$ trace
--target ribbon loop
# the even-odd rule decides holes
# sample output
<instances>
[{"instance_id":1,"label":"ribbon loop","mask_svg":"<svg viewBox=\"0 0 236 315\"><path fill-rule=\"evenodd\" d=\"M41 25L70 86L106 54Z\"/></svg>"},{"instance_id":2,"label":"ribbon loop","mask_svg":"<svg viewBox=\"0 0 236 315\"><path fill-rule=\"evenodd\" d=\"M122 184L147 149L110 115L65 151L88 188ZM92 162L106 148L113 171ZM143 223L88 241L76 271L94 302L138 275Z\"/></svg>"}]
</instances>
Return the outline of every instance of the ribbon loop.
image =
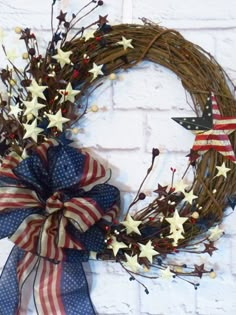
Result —
<instances>
[{"instance_id":1,"label":"ribbon loop","mask_svg":"<svg viewBox=\"0 0 236 315\"><path fill-rule=\"evenodd\" d=\"M104 235L101 229L95 223L102 219L109 221L114 219L119 210L119 192L117 188L106 183L107 179L105 168L87 153L83 153L71 147L59 145L55 140L51 140L39 146L34 154L22 161L15 154L11 154L6 160L0 173L0 217L6 226L0 225L0 235L8 236L25 255L23 259L18 259L17 276L19 291L18 311L20 308L22 287L25 279L32 272L32 268L36 268L34 291L36 307L40 315L56 314L67 314L65 306L67 298L63 299L61 295L72 296L74 306L72 314L83 314L82 301L86 301L89 311L88 315L93 315L94 312L89 299L82 267L78 262L87 259L89 251L101 251L104 246ZM74 295L74 291L68 292L65 288L66 284L62 281L66 276L66 265L72 277L79 276L82 288L82 292L80 297ZM77 268L69 268L74 264ZM63 263L69 261L68 265ZM11 232L9 236L7 231Z\"/></svg>"}]
</instances>

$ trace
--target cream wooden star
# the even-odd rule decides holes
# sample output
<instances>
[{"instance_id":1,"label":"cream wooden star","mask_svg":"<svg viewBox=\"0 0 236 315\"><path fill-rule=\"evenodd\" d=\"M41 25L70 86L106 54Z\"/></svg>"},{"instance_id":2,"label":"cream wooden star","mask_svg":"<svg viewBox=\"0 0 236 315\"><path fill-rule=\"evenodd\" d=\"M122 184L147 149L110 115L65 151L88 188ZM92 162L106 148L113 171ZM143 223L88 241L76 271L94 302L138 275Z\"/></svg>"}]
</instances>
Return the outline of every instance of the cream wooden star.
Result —
<instances>
[{"instance_id":1,"label":"cream wooden star","mask_svg":"<svg viewBox=\"0 0 236 315\"><path fill-rule=\"evenodd\" d=\"M95 30L86 30L83 37L85 40L85 42L92 38L94 38L94 36Z\"/></svg>"},{"instance_id":2,"label":"cream wooden star","mask_svg":"<svg viewBox=\"0 0 236 315\"><path fill-rule=\"evenodd\" d=\"M122 40L116 43L119 45L123 46L124 50L127 50L127 48L132 48L132 49L134 48L131 43L132 41L132 39L127 39L123 36L122 35Z\"/></svg>"},{"instance_id":3,"label":"cream wooden star","mask_svg":"<svg viewBox=\"0 0 236 315\"><path fill-rule=\"evenodd\" d=\"M217 226L209 230L210 234L211 233L209 237L208 238L209 240L213 242L217 240L223 235L224 231L223 229L220 229L218 225Z\"/></svg>"},{"instance_id":4,"label":"cream wooden star","mask_svg":"<svg viewBox=\"0 0 236 315\"><path fill-rule=\"evenodd\" d=\"M26 132L23 138L24 139L31 138L36 142L37 142L37 138L40 132L41 133L45 129L39 128L37 126L37 121L36 119L30 124L23 124L24 128L25 128Z\"/></svg>"},{"instance_id":5,"label":"cream wooden star","mask_svg":"<svg viewBox=\"0 0 236 315\"><path fill-rule=\"evenodd\" d=\"M127 262L124 264L134 272L136 273L138 270L142 268L142 266L138 263L138 259L137 255L133 256L129 256L129 255L125 253L125 255Z\"/></svg>"},{"instance_id":6,"label":"cream wooden star","mask_svg":"<svg viewBox=\"0 0 236 315\"><path fill-rule=\"evenodd\" d=\"M173 246L177 246L178 244L179 239L184 239L184 235L183 237L182 232L181 230L173 230L172 235L171 233L168 237L167 235L167 238L173 239L173 243L172 244Z\"/></svg>"},{"instance_id":7,"label":"cream wooden star","mask_svg":"<svg viewBox=\"0 0 236 315\"><path fill-rule=\"evenodd\" d=\"M226 167L225 162L223 162L221 166L216 166L216 167L218 171L217 175L214 177L225 176L223 177L227 178L227 171L228 173L231 169Z\"/></svg>"},{"instance_id":8,"label":"cream wooden star","mask_svg":"<svg viewBox=\"0 0 236 315\"><path fill-rule=\"evenodd\" d=\"M160 271L161 275L161 277L164 279L168 279L166 280L173 278L174 274L175 275L174 273L170 271L170 267L169 266L165 269Z\"/></svg>"},{"instance_id":9,"label":"cream wooden star","mask_svg":"<svg viewBox=\"0 0 236 315\"><path fill-rule=\"evenodd\" d=\"M152 244L151 240L149 240L146 245L138 243L139 247L140 247L141 251L139 255L139 257L146 257L149 261L151 264L153 261L153 256L157 255L160 253L154 250L154 246Z\"/></svg>"},{"instance_id":10,"label":"cream wooden star","mask_svg":"<svg viewBox=\"0 0 236 315\"><path fill-rule=\"evenodd\" d=\"M59 93L63 96L62 100L65 101L69 101L73 103L74 103L75 99L76 98L74 97L80 93L80 90L73 90L72 87L71 83L69 83L66 88L65 90L58 90Z\"/></svg>"},{"instance_id":11,"label":"cream wooden star","mask_svg":"<svg viewBox=\"0 0 236 315\"><path fill-rule=\"evenodd\" d=\"M17 119L18 119L18 115L21 111L22 113L22 109L20 109L18 104L16 105L10 105L10 110L9 115L11 115L15 117Z\"/></svg>"},{"instance_id":12,"label":"cream wooden star","mask_svg":"<svg viewBox=\"0 0 236 315\"><path fill-rule=\"evenodd\" d=\"M54 60L55 58L60 65L62 69L66 64L70 64L72 63L69 57L70 57L73 52L72 51L68 51L64 52L62 49L58 48L57 53L57 54L53 56Z\"/></svg>"},{"instance_id":13,"label":"cream wooden star","mask_svg":"<svg viewBox=\"0 0 236 315\"><path fill-rule=\"evenodd\" d=\"M177 209L176 208L173 217L169 218L165 218L165 219L170 225L170 233L174 233L177 230L184 232L183 225L188 219L187 217L180 217Z\"/></svg>"},{"instance_id":14,"label":"cream wooden star","mask_svg":"<svg viewBox=\"0 0 236 315\"><path fill-rule=\"evenodd\" d=\"M30 86L28 87L27 88L28 91L31 92L33 99L34 97L38 98L38 97L43 99L46 100L46 98L44 94L43 93L47 87L48 86L42 86L38 85L38 83L34 80L36 79L33 79Z\"/></svg>"},{"instance_id":15,"label":"cream wooden star","mask_svg":"<svg viewBox=\"0 0 236 315\"><path fill-rule=\"evenodd\" d=\"M120 223L126 227L126 230L127 234L131 234L133 232L138 234L141 235L140 230L139 232L138 226L143 222L141 221L137 221L133 220L133 218L128 214L125 221L124 221Z\"/></svg>"},{"instance_id":16,"label":"cream wooden star","mask_svg":"<svg viewBox=\"0 0 236 315\"><path fill-rule=\"evenodd\" d=\"M127 248L127 245L126 244L122 242L118 242L115 236L112 236L112 240L111 244L109 244L108 248L111 248L113 250L114 256L116 256L119 250L125 248Z\"/></svg>"},{"instance_id":17,"label":"cream wooden star","mask_svg":"<svg viewBox=\"0 0 236 315\"><path fill-rule=\"evenodd\" d=\"M193 194L193 190L189 191L191 192L185 192L184 195L185 193L185 198L183 199L184 203L185 201L189 203L190 204L192 204L193 200L199 197L197 197L197 196Z\"/></svg>"},{"instance_id":18,"label":"cream wooden star","mask_svg":"<svg viewBox=\"0 0 236 315\"><path fill-rule=\"evenodd\" d=\"M59 109L56 114L52 115L53 114L46 114L50 121L50 122L47 127L48 128L56 127L58 130L62 131L63 129L63 124L69 121L71 119L66 118L62 116L61 109Z\"/></svg>"},{"instance_id":19,"label":"cream wooden star","mask_svg":"<svg viewBox=\"0 0 236 315\"><path fill-rule=\"evenodd\" d=\"M42 108L46 106L46 105L39 103L38 104L37 97L35 97L30 101L23 101L24 105L26 106L26 110L24 112L24 116L29 115L27 114L31 114L35 116L36 118L38 115L38 111Z\"/></svg>"},{"instance_id":20,"label":"cream wooden star","mask_svg":"<svg viewBox=\"0 0 236 315\"><path fill-rule=\"evenodd\" d=\"M104 73L102 71L103 63L102 65L98 65L95 63L93 63L93 67L92 69L87 72L89 72L93 74L93 77L91 81L95 80L99 75L104 75Z\"/></svg>"}]
</instances>

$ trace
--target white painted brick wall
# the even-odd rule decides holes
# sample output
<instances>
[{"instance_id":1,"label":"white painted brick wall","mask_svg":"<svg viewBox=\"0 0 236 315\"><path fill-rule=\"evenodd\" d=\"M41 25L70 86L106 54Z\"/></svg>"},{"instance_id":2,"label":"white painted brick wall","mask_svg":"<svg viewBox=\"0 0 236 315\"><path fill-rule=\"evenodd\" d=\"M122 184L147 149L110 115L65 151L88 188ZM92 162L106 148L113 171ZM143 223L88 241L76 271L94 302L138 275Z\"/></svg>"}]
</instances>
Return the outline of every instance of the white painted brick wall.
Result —
<instances>
[{"instance_id":1,"label":"white painted brick wall","mask_svg":"<svg viewBox=\"0 0 236 315\"><path fill-rule=\"evenodd\" d=\"M177 177L181 175L185 166L184 156L192 142L193 137L172 121L171 117L191 113L186 101L186 95L179 81L173 73L159 66L143 62L131 71L119 73L117 81L112 82L107 79L105 83L91 98L91 104L96 104L105 110L95 114L90 113L80 127L87 131L78 136L79 145L87 148L113 169L112 183L118 186L122 192L122 203L126 208L147 169L152 147L159 147L162 154L158 160L155 170L147 184L146 189L150 190L157 181L163 184L169 183L171 175L169 171L171 166L177 168ZM99 315L188 315L234 315L236 311L236 256L235 252L236 242L236 216L232 215L222 224L226 231L226 236L217 243L219 250L211 257L205 256L177 256L178 261L190 263L205 263L216 270L218 275L215 281L207 277L201 281L200 289L196 291L185 282L177 281L170 282L162 280L144 281L151 293L147 296L141 287L130 281L119 265L113 263L95 262L85 266L91 289L91 296ZM232 79L236 79L236 0L190 0L186 1L174 0L104 0L105 4L96 14L109 14L110 23L139 22L139 18L144 16L162 25L180 30L186 38L200 45L212 54L228 72ZM23 49L16 40L13 30L15 26L32 27L35 31L43 48L50 35L50 0L33 1L25 0L13 0L11 1L0 1L0 25L6 34L4 42L9 49L15 48L20 53ZM57 5L56 10L76 11L77 6L88 2L84 0L60 0ZM11 247L11 243L3 239L0 243L0 270L3 266ZM0 54L0 64L5 65L4 54ZM94 14L87 21L95 20Z\"/></svg>"}]
</instances>

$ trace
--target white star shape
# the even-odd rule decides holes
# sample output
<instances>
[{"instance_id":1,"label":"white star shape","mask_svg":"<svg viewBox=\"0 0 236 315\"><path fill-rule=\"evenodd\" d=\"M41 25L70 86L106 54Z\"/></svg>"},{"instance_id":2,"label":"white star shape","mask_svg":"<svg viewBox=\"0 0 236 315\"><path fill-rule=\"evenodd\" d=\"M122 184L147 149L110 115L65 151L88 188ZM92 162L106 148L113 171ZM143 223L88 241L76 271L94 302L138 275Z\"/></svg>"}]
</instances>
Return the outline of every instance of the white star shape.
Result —
<instances>
[{"instance_id":1,"label":"white star shape","mask_svg":"<svg viewBox=\"0 0 236 315\"><path fill-rule=\"evenodd\" d=\"M46 105L39 103L38 104L37 97L35 97L30 101L23 101L23 102L26 107L26 111L25 109L24 116L25 116L29 114L31 114L35 116L36 118L38 115L38 110L40 110L42 108L46 106Z\"/></svg>"},{"instance_id":2,"label":"white star shape","mask_svg":"<svg viewBox=\"0 0 236 315\"><path fill-rule=\"evenodd\" d=\"M71 119L66 118L62 116L61 109L59 109L55 115L51 114L46 114L50 121L50 122L47 127L48 128L56 127L58 130L62 131L63 129L63 124L69 121Z\"/></svg>"},{"instance_id":3,"label":"white star shape","mask_svg":"<svg viewBox=\"0 0 236 315\"><path fill-rule=\"evenodd\" d=\"M63 101L69 101L73 103L74 103L75 99L75 96L79 94L80 92L80 90L73 90L72 87L71 83L69 83L66 88L65 90L58 90L58 91L63 97Z\"/></svg>"},{"instance_id":4,"label":"white star shape","mask_svg":"<svg viewBox=\"0 0 236 315\"><path fill-rule=\"evenodd\" d=\"M160 253L154 250L154 245L153 247L152 243L150 239L146 245L138 243L141 251L139 257L146 257L149 261L151 264L153 261L153 256L157 255Z\"/></svg>"},{"instance_id":5,"label":"white star shape","mask_svg":"<svg viewBox=\"0 0 236 315\"><path fill-rule=\"evenodd\" d=\"M139 232L138 226L143 222L141 221L137 221L133 220L133 218L128 214L125 221L124 221L120 223L126 227L126 230L127 234L132 234L130 233L134 232L138 234L141 235L140 230Z\"/></svg>"},{"instance_id":6,"label":"white star shape","mask_svg":"<svg viewBox=\"0 0 236 315\"><path fill-rule=\"evenodd\" d=\"M95 63L93 63L93 67L92 69L87 72L89 72L93 74L93 77L91 81L95 80L99 75L104 75L104 74L101 69L102 69L103 65L102 63L102 65L98 65Z\"/></svg>"},{"instance_id":7,"label":"white star shape","mask_svg":"<svg viewBox=\"0 0 236 315\"><path fill-rule=\"evenodd\" d=\"M180 217L177 209L175 209L174 216L170 218L165 218L166 221L171 225L170 228L170 233L174 233L177 230L184 232L183 225L188 219L188 217Z\"/></svg>"},{"instance_id":8,"label":"white star shape","mask_svg":"<svg viewBox=\"0 0 236 315\"><path fill-rule=\"evenodd\" d=\"M94 36L95 30L86 30L83 37L85 40L85 42L92 38L94 38Z\"/></svg>"},{"instance_id":9,"label":"white star shape","mask_svg":"<svg viewBox=\"0 0 236 315\"><path fill-rule=\"evenodd\" d=\"M228 173L231 169L226 167L225 162L223 162L221 166L216 166L216 167L218 171L217 175L214 177L218 177L222 175L223 176L226 178L227 178L227 171Z\"/></svg>"},{"instance_id":10,"label":"white star shape","mask_svg":"<svg viewBox=\"0 0 236 315\"><path fill-rule=\"evenodd\" d=\"M22 113L22 109L20 109L18 104L16 105L10 105L10 110L9 115L13 115L16 119L18 119L18 115L21 111Z\"/></svg>"},{"instance_id":11,"label":"white star shape","mask_svg":"<svg viewBox=\"0 0 236 315\"><path fill-rule=\"evenodd\" d=\"M69 57L70 57L70 55L74 52L70 51L66 51L65 53L62 49L58 48L57 53L57 54L53 56L54 60L55 58L60 65L62 69L66 64L70 64L72 63Z\"/></svg>"},{"instance_id":12,"label":"white star shape","mask_svg":"<svg viewBox=\"0 0 236 315\"><path fill-rule=\"evenodd\" d=\"M190 204L192 204L193 200L199 197L193 194L193 190L189 191L191 192L185 192L184 195L185 193L185 198L183 199L184 203L186 201Z\"/></svg>"},{"instance_id":13,"label":"white star shape","mask_svg":"<svg viewBox=\"0 0 236 315\"><path fill-rule=\"evenodd\" d=\"M220 229L218 225L217 226L209 230L210 234L211 233L209 237L208 238L209 240L213 242L217 240L223 235L224 231L223 229Z\"/></svg>"},{"instance_id":14,"label":"white star shape","mask_svg":"<svg viewBox=\"0 0 236 315\"><path fill-rule=\"evenodd\" d=\"M33 79L30 86L28 87L27 88L28 91L31 92L33 98L36 97L36 98L38 97L43 99L46 100L46 98L43 93L47 87L48 86L42 86L38 85L38 83Z\"/></svg>"},{"instance_id":15,"label":"white star shape","mask_svg":"<svg viewBox=\"0 0 236 315\"><path fill-rule=\"evenodd\" d=\"M115 236L112 236L112 242L113 243L109 244L108 248L111 248L113 250L114 256L116 256L119 250L125 248L127 248L127 245L126 244L122 242L118 242Z\"/></svg>"},{"instance_id":16,"label":"white star shape","mask_svg":"<svg viewBox=\"0 0 236 315\"><path fill-rule=\"evenodd\" d=\"M187 193L185 191L185 189L189 186L182 181L184 180L181 180L174 185L175 191L173 192L182 192L183 194Z\"/></svg>"},{"instance_id":17,"label":"white star shape","mask_svg":"<svg viewBox=\"0 0 236 315\"><path fill-rule=\"evenodd\" d=\"M173 278L174 274L175 275L174 273L170 271L170 267L169 266L165 269L160 271L161 275L162 278L165 279L169 279Z\"/></svg>"},{"instance_id":18,"label":"white star shape","mask_svg":"<svg viewBox=\"0 0 236 315\"><path fill-rule=\"evenodd\" d=\"M122 40L116 43L119 45L123 46L124 50L126 50L128 48L132 48L132 49L134 48L131 43L132 41L132 39L127 39L123 36L122 35Z\"/></svg>"},{"instance_id":19,"label":"white star shape","mask_svg":"<svg viewBox=\"0 0 236 315\"><path fill-rule=\"evenodd\" d=\"M39 128L37 126L37 121L36 119L30 124L23 124L24 128L25 128L26 132L23 138L24 139L31 138L36 142L37 142L37 138L40 132L41 133L45 129Z\"/></svg>"},{"instance_id":20,"label":"white star shape","mask_svg":"<svg viewBox=\"0 0 236 315\"><path fill-rule=\"evenodd\" d=\"M136 273L138 270L142 268L142 266L138 263L138 259L137 255L133 256L129 256L129 255L125 253L125 255L127 262L124 264L128 267L134 272Z\"/></svg>"},{"instance_id":21,"label":"white star shape","mask_svg":"<svg viewBox=\"0 0 236 315\"><path fill-rule=\"evenodd\" d=\"M181 230L174 230L171 235L170 235L166 237L174 240L172 244L173 246L177 246L178 244L178 240L180 239L184 239L184 235L183 237L182 232Z\"/></svg>"}]
</instances>

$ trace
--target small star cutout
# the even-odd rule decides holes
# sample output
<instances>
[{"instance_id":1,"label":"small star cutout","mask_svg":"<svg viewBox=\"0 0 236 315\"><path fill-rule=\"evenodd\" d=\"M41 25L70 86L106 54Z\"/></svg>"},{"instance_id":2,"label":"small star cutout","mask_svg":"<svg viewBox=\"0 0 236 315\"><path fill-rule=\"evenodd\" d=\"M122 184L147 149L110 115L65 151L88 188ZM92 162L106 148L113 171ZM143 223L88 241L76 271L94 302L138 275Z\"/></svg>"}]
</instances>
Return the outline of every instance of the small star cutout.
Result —
<instances>
[{"instance_id":1,"label":"small star cutout","mask_svg":"<svg viewBox=\"0 0 236 315\"><path fill-rule=\"evenodd\" d=\"M138 270L142 268L142 266L138 263L138 259L137 255L133 256L129 256L129 255L125 253L125 255L127 262L124 264L126 264L128 268L129 266L131 270L136 273Z\"/></svg>"},{"instance_id":2,"label":"small star cutout","mask_svg":"<svg viewBox=\"0 0 236 315\"><path fill-rule=\"evenodd\" d=\"M117 237L112 236L112 243L107 247L110 248L113 250L114 256L116 256L119 250L125 248L127 248L127 245L126 244L122 242L118 242L116 238Z\"/></svg>"},{"instance_id":3,"label":"small star cutout","mask_svg":"<svg viewBox=\"0 0 236 315\"><path fill-rule=\"evenodd\" d=\"M211 233L209 237L207 238L212 242L213 242L217 240L224 234L224 230L219 228L218 224L217 226L209 230L210 234Z\"/></svg>"},{"instance_id":4,"label":"small star cutout","mask_svg":"<svg viewBox=\"0 0 236 315\"><path fill-rule=\"evenodd\" d=\"M120 223L126 227L126 230L127 234L131 234L133 232L138 234L141 235L140 230L139 232L138 226L143 222L141 221L137 221L133 220L133 219L128 213L126 220Z\"/></svg>"},{"instance_id":5,"label":"small star cutout","mask_svg":"<svg viewBox=\"0 0 236 315\"><path fill-rule=\"evenodd\" d=\"M123 36L122 35L122 40L116 43L119 45L123 46L124 50L127 50L127 48L132 48L132 49L134 48L131 43L132 41L132 39L127 39Z\"/></svg>"},{"instance_id":6,"label":"small star cutout","mask_svg":"<svg viewBox=\"0 0 236 315\"><path fill-rule=\"evenodd\" d=\"M208 253L211 257L213 253L213 252L218 249L215 247L214 248L214 244L215 243L211 242L208 244L204 243L205 248L203 252L204 253Z\"/></svg>"},{"instance_id":7,"label":"small star cutout","mask_svg":"<svg viewBox=\"0 0 236 315\"><path fill-rule=\"evenodd\" d=\"M189 154L185 156L188 157L189 157L189 161L192 165L196 165L195 164L197 160L200 156L197 151L191 149Z\"/></svg>"},{"instance_id":8,"label":"small star cutout","mask_svg":"<svg viewBox=\"0 0 236 315\"><path fill-rule=\"evenodd\" d=\"M56 127L58 130L62 131L63 127L63 124L69 121L70 119L64 117L63 118L62 113L60 108L55 115L50 114L46 114L50 121L50 122L47 127L48 128Z\"/></svg>"},{"instance_id":9,"label":"small star cutout","mask_svg":"<svg viewBox=\"0 0 236 315\"><path fill-rule=\"evenodd\" d=\"M234 212L234 208L236 207L236 198L234 197L228 197L228 201L229 205L232 209Z\"/></svg>"},{"instance_id":10,"label":"small star cutout","mask_svg":"<svg viewBox=\"0 0 236 315\"><path fill-rule=\"evenodd\" d=\"M154 256L159 254L160 253L154 250L154 245L153 247L152 243L150 239L146 245L138 243L139 246L141 251L139 257L146 257L149 261L151 264L153 261L153 256Z\"/></svg>"},{"instance_id":11,"label":"small star cutout","mask_svg":"<svg viewBox=\"0 0 236 315\"><path fill-rule=\"evenodd\" d=\"M103 65L98 65L95 63L93 63L93 67L92 69L87 72L89 72L93 74L93 77L91 81L95 80L99 75L104 75L104 73L102 71Z\"/></svg>"},{"instance_id":12,"label":"small star cutout","mask_svg":"<svg viewBox=\"0 0 236 315\"><path fill-rule=\"evenodd\" d=\"M174 240L172 244L174 246L178 246L178 243L179 239L184 239L184 236L182 234L181 228L180 230L175 230L168 236L166 237Z\"/></svg>"},{"instance_id":13,"label":"small star cutout","mask_svg":"<svg viewBox=\"0 0 236 315\"><path fill-rule=\"evenodd\" d=\"M185 194L185 199L184 197L183 201L186 201L190 204L192 204L193 200L199 197L197 197L197 196L193 194L193 190L189 191L191 192L187 192L183 193Z\"/></svg>"},{"instance_id":14,"label":"small star cutout","mask_svg":"<svg viewBox=\"0 0 236 315\"><path fill-rule=\"evenodd\" d=\"M79 94L80 92L80 90L73 90L72 87L71 83L69 83L66 88L65 90L58 90L58 91L63 97L63 101L69 101L73 103L74 103L75 99L75 96Z\"/></svg>"},{"instance_id":15,"label":"small star cutout","mask_svg":"<svg viewBox=\"0 0 236 315\"><path fill-rule=\"evenodd\" d=\"M37 98L38 97L34 97L31 101L23 101L23 102L26 107L26 111L25 109L24 116L25 116L29 114L31 114L35 116L36 118L38 115L38 110L39 110L44 107L46 106L46 105L38 103Z\"/></svg>"},{"instance_id":16,"label":"small star cutout","mask_svg":"<svg viewBox=\"0 0 236 315\"><path fill-rule=\"evenodd\" d=\"M46 100L46 98L44 94L43 93L47 87L48 86L42 86L38 85L38 83L33 79L30 86L28 87L27 88L28 91L31 92L33 98L36 97L36 98L38 97L43 99Z\"/></svg>"},{"instance_id":17,"label":"small star cutout","mask_svg":"<svg viewBox=\"0 0 236 315\"><path fill-rule=\"evenodd\" d=\"M231 169L226 167L225 162L223 162L221 166L216 166L216 167L218 171L217 175L214 177L225 176L223 177L227 178L227 171L228 173Z\"/></svg>"},{"instance_id":18,"label":"small star cutout","mask_svg":"<svg viewBox=\"0 0 236 315\"><path fill-rule=\"evenodd\" d=\"M171 225L170 228L170 233L174 233L177 230L181 231L179 232L184 232L183 225L188 219L187 217L180 217L177 209L176 208L173 217L169 218L165 218L166 221Z\"/></svg>"},{"instance_id":19,"label":"small star cutout","mask_svg":"<svg viewBox=\"0 0 236 315\"><path fill-rule=\"evenodd\" d=\"M66 18L67 13L63 13L63 12L61 9L59 16L55 17L59 20L60 25L62 22L66 22L65 16Z\"/></svg>"},{"instance_id":20,"label":"small star cutout","mask_svg":"<svg viewBox=\"0 0 236 315\"><path fill-rule=\"evenodd\" d=\"M61 33L55 33L53 36L53 42L55 42L56 46L57 44L62 38L61 37Z\"/></svg>"},{"instance_id":21,"label":"small star cutout","mask_svg":"<svg viewBox=\"0 0 236 315\"><path fill-rule=\"evenodd\" d=\"M95 30L86 30L84 34L83 35L84 40L85 38L85 42L92 38L96 37L94 36Z\"/></svg>"},{"instance_id":22,"label":"small star cutout","mask_svg":"<svg viewBox=\"0 0 236 315\"><path fill-rule=\"evenodd\" d=\"M167 194L167 190L168 186L163 186L159 184L158 183L158 187L154 192L158 194L160 196L158 197L167 196L168 192Z\"/></svg>"},{"instance_id":23,"label":"small star cutout","mask_svg":"<svg viewBox=\"0 0 236 315\"><path fill-rule=\"evenodd\" d=\"M72 52L73 51L68 51L64 52L62 49L58 48L57 50L57 54L51 57L54 59L56 59L59 64L60 64L61 68L62 68L67 64L72 64L72 63L69 57L71 56Z\"/></svg>"},{"instance_id":24,"label":"small star cutout","mask_svg":"<svg viewBox=\"0 0 236 315\"><path fill-rule=\"evenodd\" d=\"M194 273L195 273L199 276L198 277L202 278L203 273L205 272L204 265L205 264L197 265L195 263L194 268L195 266Z\"/></svg>"},{"instance_id":25,"label":"small star cutout","mask_svg":"<svg viewBox=\"0 0 236 315\"><path fill-rule=\"evenodd\" d=\"M16 119L18 119L18 115L21 111L22 113L22 109L19 108L19 105L15 105L14 107L14 105L10 105L10 110L9 115L13 115Z\"/></svg>"},{"instance_id":26,"label":"small star cutout","mask_svg":"<svg viewBox=\"0 0 236 315\"><path fill-rule=\"evenodd\" d=\"M99 27L101 27L105 24L109 22L107 19L108 15L103 16L99 15L99 18L98 23Z\"/></svg>"},{"instance_id":27,"label":"small star cutout","mask_svg":"<svg viewBox=\"0 0 236 315\"><path fill-rule=\"evenodd\" d=\"M161 277L164 279L168 279L166 280L172 279L175 274L174 273L170 271L170 267L169 266L165 269L160 271L161 275Z\"/></svg>"},{"instance_id":28,"label":"small star cutout","mask_svg":"<svg viewBox=\"0 0 236 315\"><path fill-rule=\"evenodd\" d=\"M30 124L23 124L24 128L25 128L26 132L23 138L24 139L31 138L36 142L37 142L37 138L39 134L40 133L44 131L44 129L40 128L37 127L37 121L36 119Z\"/></svg>"}]
</instances>

